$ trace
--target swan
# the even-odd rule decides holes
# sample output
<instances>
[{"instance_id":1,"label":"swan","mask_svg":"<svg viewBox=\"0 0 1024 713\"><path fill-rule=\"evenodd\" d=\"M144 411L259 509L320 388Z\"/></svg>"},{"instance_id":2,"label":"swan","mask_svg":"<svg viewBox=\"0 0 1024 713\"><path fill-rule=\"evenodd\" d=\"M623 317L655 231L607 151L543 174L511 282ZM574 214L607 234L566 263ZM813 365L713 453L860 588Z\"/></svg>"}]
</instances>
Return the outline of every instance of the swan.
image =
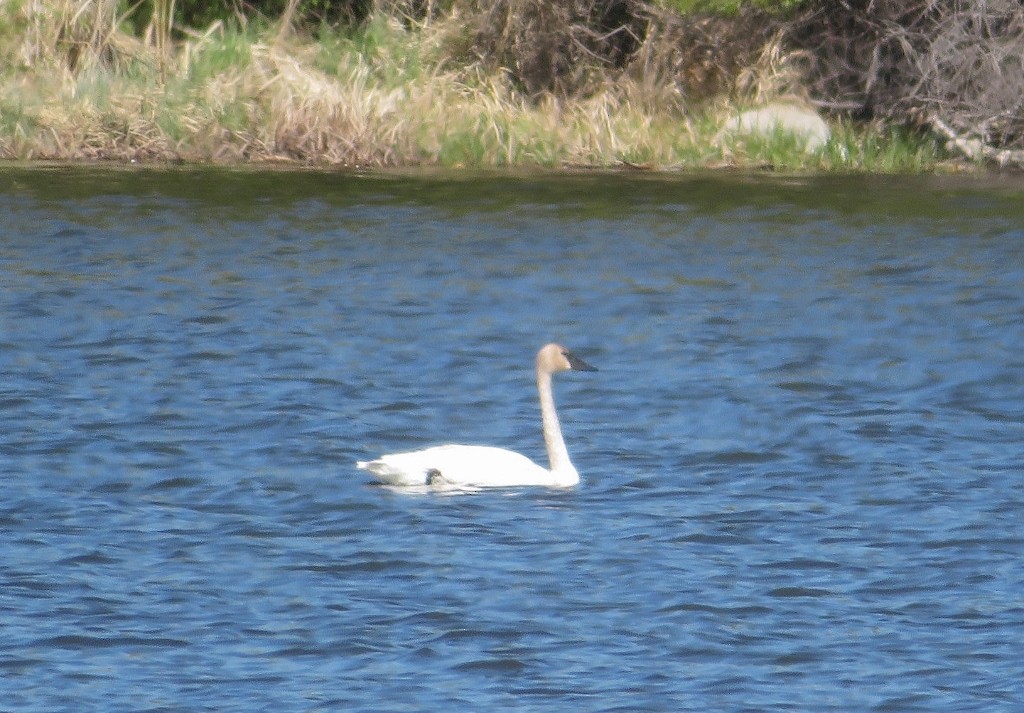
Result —
<instances>
[{"instance_id":1,"label":"swan","mask_svg":"<svg viewBox=\"0 0 1024 713\"><path fill-rule=\"evenodd\" d=\"M497 447L466 445L443 445L420 450L383 455L375 460L356 462L357 467L367 471L383 483L394 486L487 487L531 486L570 487L579 484L580 476L571 462L561 431L552 393L551 378L553 373L564 371L598 371L560 345L552 343L540 348L536 358L536 377L540 400L543 433L551 469L542 467L521 454Z\"/></svg>"}]
</instances>

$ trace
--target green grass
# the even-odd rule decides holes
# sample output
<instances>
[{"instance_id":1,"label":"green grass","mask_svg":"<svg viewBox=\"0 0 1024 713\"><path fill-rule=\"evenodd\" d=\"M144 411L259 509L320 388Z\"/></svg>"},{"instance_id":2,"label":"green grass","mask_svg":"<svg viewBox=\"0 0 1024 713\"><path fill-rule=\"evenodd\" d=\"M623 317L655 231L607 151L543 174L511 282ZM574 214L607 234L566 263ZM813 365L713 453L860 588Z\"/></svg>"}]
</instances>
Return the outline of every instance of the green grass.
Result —
<instances>
[{"instance_id":1,"label":"green grass","mask_svg":"<svg viewBox=\"0 0 1024 713\"><path fill-rule=\"evenodd\" d=\"M243 70L249 65L252 54L252 47L258 40L258 35L251 30L243 30L236 27L229 27L200 41L192 47L187 66L187 78L200 81L225 72Z\"/></svg>"},{"instance_id":2,"label":"green grass","mask_svg":"<svg viewBox=\"0 0 1024 713\"><path fill-rule=\"evenodd\" d=\"M778 170L807 170L821 165L821 158L826 148L816 151L806 151L805 143L793 134L781 131L765 135L753 134L736 137L728 137L723 140L725 151L732 159L747 164Z\"/></svg>"},{"instance_id":3,"label":"green grass","mask_svg":"<svg viewBox=\"0 0 1024 713\"><path fill-rule=\"evenodd\" d=\"M325 27L317 34L314 67L328 74L343 76L347 67L351 65L353 57L357 57L370 68L376 80L384 84L394 84L418 80L425 72L423 39L421 33L410 33L391 19L384 16L376 16L360 28L337 30Z\"/></svg>"},{"instance_id":4,"label":"green grass","mask_svg":"<svg viewBox=\"0 0 1024 713\"><path fill-rule=\"evenodd\" d=\"M790 134L779 132L767 135L726 136L721 142L721 157L727 164L787 171L868 172L879 173L917 173L935 170L948 159L938 142L930 136L900 128L890 128L880 125L855 125L848 121L830 123L831 139L818 151L806 151L804 143ZM713 117L706 117L701 131L706 137L715 125Z\"/></svg>"},{"instance_id":5,"label":"green grass","mask_svg":"<svg viewBox=\"0 0 1024 713\"><path fill-rule=\"evenodd\" d=\"M822 162L829 170L884 173L916 173L934 170L948 159L940 144L933 137L901 128L889 128L873 126L856 127L847 121L833 127L833 137L823 153Z\"/></svg>"}]
</instances>

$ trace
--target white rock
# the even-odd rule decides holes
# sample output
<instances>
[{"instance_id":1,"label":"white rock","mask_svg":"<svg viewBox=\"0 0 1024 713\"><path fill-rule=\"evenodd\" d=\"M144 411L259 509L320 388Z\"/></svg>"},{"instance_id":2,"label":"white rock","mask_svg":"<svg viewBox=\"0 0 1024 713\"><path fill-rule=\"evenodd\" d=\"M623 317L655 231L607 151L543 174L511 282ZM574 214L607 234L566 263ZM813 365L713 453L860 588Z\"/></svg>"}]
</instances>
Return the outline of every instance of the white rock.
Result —
<instances>
[{"instance_id":1,"label":"white rock","mask_svg":"<svg viewBox=\"0 0 1024 713\"><path fill-rule=\"evenodd\" d=\"M722 133L745 135L755 134L770 135L778 131L790 133L799 140L803 141L805 150L810 153L821 149L830 138L830 131L827 125L813 109L798 104L778 102L744 112L728 120L723 127Z\"/></svg>"}]
</instances>

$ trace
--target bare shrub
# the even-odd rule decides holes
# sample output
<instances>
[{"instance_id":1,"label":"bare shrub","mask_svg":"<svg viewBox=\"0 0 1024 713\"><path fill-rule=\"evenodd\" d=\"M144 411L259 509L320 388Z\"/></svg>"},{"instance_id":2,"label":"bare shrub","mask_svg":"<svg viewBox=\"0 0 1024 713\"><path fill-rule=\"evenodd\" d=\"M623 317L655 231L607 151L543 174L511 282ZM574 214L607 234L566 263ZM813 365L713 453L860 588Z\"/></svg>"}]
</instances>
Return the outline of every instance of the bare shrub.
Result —
<instances>
[{"instance_id":1,"label":"bare shrub","mask_svg":"<svg viewBox=\"0 0 1024 713\"><path fill-rule=\"evenodd\" d=\"M913 67L928 27L934 23L933 0L853 0L833 2L819 0L811 5L806 13L791 23L787 29L787 37L791 45L808 53L811 58L808 75L809 91L817 98L831 108L867 116L891 114L917 80Z\"/></svg>"},{"instance_id":2,"label":"bare shrub","mask_svg":"<svg viewBox=\"0 0 1024 713\"><path fill-rule=\"evenodd\" d=\"M644 39L629 68L630 74L646 83L656 85L674 85L680 94L692 101L702 101L733 92L741 72L757 64L779 27L778 22L765 13L749 8L732 17L709 14L680 15L651 5L644 12L648 23Z\"/></svg>"},{"instance_id":3,"label":"bare shrub","mask_svg":"<svg viewBox=\"0 0 1024 713\"><path fill-rule=\"evenodd\" d=\"M961 132L977 137L992 145L1024 147L1024 4L1010 0L975 2L958 2L953 10L943 13L938 22L932 40L918 60L920 84L914 88L908 100L943 118Z\"/></svg>"},{"instance_id":4,"label":"bare shrub","mask_svg":"<svg viewBox=\"0 0 1024 713\"><path fill-rule=\"evenodd\" d=\"M526 95L536 97L548 93L558 96L575 96L587 94L603 79L601 72L624 64L637 45L642 28L629 0L471 0L460 9L472 29L474 54L486 67L505 70Z\"/></svg>"},{"instance_id":5,"label":"bare shrub","mask_svg":"<svg viewBox=\"0 0 1024 713\"><path fill-rule=\"evenodd\" d=\"M877 117L934 124L936 119L952 127L953 131L977 137L997 147L1024 147L1024 4L1017 0L847 0L843 2L817 1L786 29L790 45L806 52L811 59L807 77L809 93L824 106L866 118Z\"/></svg>"}]
</instances>

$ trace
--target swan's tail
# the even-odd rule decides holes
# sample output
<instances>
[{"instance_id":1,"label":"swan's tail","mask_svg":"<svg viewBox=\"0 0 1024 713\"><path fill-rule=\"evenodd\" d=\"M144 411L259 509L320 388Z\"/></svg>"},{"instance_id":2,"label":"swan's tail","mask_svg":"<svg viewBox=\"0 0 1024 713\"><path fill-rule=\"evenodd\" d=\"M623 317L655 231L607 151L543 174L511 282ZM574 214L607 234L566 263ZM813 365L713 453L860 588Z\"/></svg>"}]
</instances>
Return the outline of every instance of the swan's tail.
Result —
<instances>
[{"instance_id":1,"label":"swan's tail","mask_svg":"<svg viewBox=\"0 0 1024 713\"><path fill-rule=\"evenodd\" d=\"M427 481L425 475L418 478L411 478L409 473L405 470L397 467L383 459L378 459L370 461L356 461L357 468L367 471L384 484L399 486L417 484L423 484Z\"/></svg>"}]
</instances>

